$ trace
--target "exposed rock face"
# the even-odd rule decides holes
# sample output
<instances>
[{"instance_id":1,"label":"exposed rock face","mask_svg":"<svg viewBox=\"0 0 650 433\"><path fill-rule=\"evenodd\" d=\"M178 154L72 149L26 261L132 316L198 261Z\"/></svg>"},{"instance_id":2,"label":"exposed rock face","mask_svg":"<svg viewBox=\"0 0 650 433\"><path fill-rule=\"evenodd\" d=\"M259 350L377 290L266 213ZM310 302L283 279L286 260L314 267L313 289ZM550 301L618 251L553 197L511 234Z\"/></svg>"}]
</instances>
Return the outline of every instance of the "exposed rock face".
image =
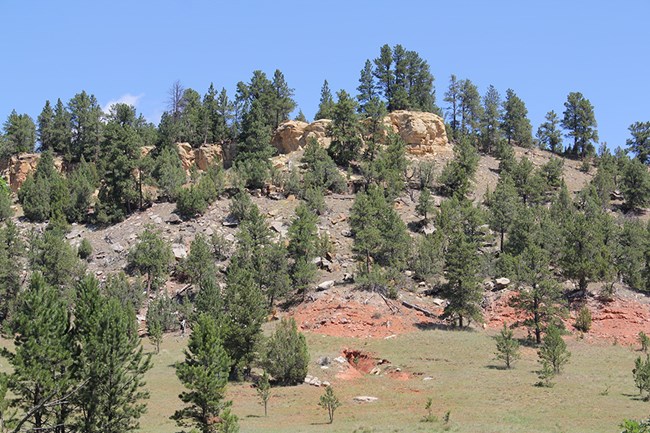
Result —
<instances>
[{"instance_id":1,"label":"exposed rock face","mask_svg":"<svg viewBox=\"0 0 650 433\"><path fill-rule=\"evenodd\" d=\"M201 170L205 170L216 160L223 161L223 154L221 145L215 144L206 144L194 150L189 143L177 143L176 145L183 167L188 172L194 164Z\"/></svg>"},{"instance_id":2,"label":"exposed rock face","mask_svg":"<svg viewBox=\"0 0 650 433\"><path fill-rule=\"evenodd\" d=\"M179 156L181 160L183 167L186 171L190 169L194 164L195 160L194 153L192 147L189 143L178 143L176 144Z\"/></svg>"},{"instance_id":3,"label":"exposed rock face","mask_svg":"<svg viewBox=\"0 0 650 433\"><path fill-rule=\"evenodd\" d=\"M143 158L149 155L151 152L155 147L156 146L144 146L140 148L141 152L141 157Z\"/></svg>"},{"instance_id":4,"label":"exposed rock face","mask_svg":"<svg viewBox=\"0 0 650 433\"><path fill-rule=\"evenodd\" d=\"M222 149L220 145L211 145L207 144L202 146L199 148L194 150L195 162L197 166L200 170L207 170L209 166L213 164L215 161L219 162L223 162L223 156Z\"/></svg>"},{"instance_id":5,"label":"exposed rock face","mask_svg":"<svg viewBox=\"0 0 650 433\"><path fill-rule=\"evenodd\" d=\"M0 173L7 182L13 192L17 192L29 175L34 172L38 164L41 155L36 153L22 153L24 154L14 155L7 159L0 161ZM62 158L58 156L54 158L54 162L56 169L60 171L62 170L63 162Z\"/></svg>"},{"instance_id":6,"label":"exposed rock face","mask_svg":"<svg viewBox=\"0 0 650 433\"><path fill-rule=\"evenodd\" d=\"M271 144L277 148L280 153L289 153L298 150L301 146L301 140L304 133L305 129L309 124L301 121L289 120L279 125L273 136Z\"/></svg>"},{"instance_id":7,"label":"exposed rock face","mask_svg":"<svg viewBox=\"0 0 650 433\"><path fill-rule=\"evenodd\" d=\"M407 145L407 152L417 155L435 154L451 150L446 133L444 122L442 118L432 113L400 110L390 113L384 120L385 124L391 128L396 133L398 133Z\"/></svg>"},{"instance_id":8,"label":"exposed rock face","mask_svg":"<svg viewBox=\"0 0 650 433\"><path fill-rule=\"evenodd\" d=\"M305 147L308 142L311 138L315 138L323 147L328 148L332 140L326 136L326 130L331 121L327 119L322 119L309 124L305 122L290 120L282 123L276 130L272 139L271 144L277 148L280 153L286 154Z\"/></svg>"},{"instance_id":9,"label":"exposed rock face","mask_svg":"<svg viewBox=\"0 0 650 433\"><path fill-rule=\"evenodd\" d=\"M389 129L400 135L407 145L407 152L414 155L434 155L439 153L452 151L448 141L444 122L442 118L432 113L400 110L391 113L384 118L384 123ZM304 122L289 120L280 125L273 136L272 143L281 153L289 153L304 147L311 138L315 138L326 149L331 143L331 138L327 136L327 129L332 120L322 119L308 124Z\"/></svg>"}]
</instances>

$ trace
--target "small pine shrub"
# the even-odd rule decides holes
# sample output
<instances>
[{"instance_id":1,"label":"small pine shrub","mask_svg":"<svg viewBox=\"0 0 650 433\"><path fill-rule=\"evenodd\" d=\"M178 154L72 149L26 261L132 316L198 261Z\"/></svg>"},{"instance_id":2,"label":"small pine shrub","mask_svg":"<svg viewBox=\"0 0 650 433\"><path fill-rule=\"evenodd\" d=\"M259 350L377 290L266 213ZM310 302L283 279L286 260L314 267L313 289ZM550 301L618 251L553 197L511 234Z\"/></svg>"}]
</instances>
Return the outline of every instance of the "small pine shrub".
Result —
<instances>
[{"instance_id":1,"label":"small pine shrub","mask_svg":"<svg viewBox=\"0 0 650 433\"><path fill-rule=\"evenodd\" d=\"M585 305L579 310L574 327L581 332L588 332L590 329L592 321L592 317L589 310Z\"/></svg>"},{"instance_id":2,"label":"small pine shrub","mask_svg":"<svg viewBox=\"0 0 650 433\"><path fill-rule=\"evenodd\" d=\"M83 238L78 248L78 256L83 260L87 260L92 254L93 250L92 245L88 239L84 238Z\"/></svg>"}]
</instances>

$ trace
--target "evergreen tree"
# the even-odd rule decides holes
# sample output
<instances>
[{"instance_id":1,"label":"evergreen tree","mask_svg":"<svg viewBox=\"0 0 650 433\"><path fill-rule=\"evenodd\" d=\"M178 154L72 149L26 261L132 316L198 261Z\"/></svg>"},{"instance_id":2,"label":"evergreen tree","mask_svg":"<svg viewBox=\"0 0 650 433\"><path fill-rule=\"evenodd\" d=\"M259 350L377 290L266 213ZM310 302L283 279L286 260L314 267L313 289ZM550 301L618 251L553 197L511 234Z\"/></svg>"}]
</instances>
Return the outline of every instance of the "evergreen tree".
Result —
<instances>
[{"instance_id":1,"label":"evergreen tree","mask_svg":"<svg viewBox=\"0 0 650 433\"><path fill-rule=\"evenodd\" d=\"M296 323L293 318L287 319L283 318L276 328L274 333L267 342L265 350L264 364L267 371L282 385L295 385L303 383L308 370L309 360L310 360L306 341L304 335L298 331Z\"/></svg>"},{"instance_id":2,"label":"evergreen tree","mask_svg":"<svg viewBox=\"0 0 650 433\"><path fill-rule=\"evenodd\" d=\"M541 363L547 362L552 367L554 374L560 374L563 366L567 363L571 355L567 348L566 344L562 338L560 331L560 329L555 326L550 326L547 331L542 344L538 353Z\"/></svg>"},{"instance_id":3,"label":"evergreen tree","mask_svg":"<svg viewBox=\"0 0 650 433\"><path fill-rule=\"evenodd\" d=\"M166 146L155 160L152 174L159 188L160 194L163 198L172 201L176 200L178 194L182 186L186 180L186 174L177 152Z\"/></svg>"},{"instance_id":4,"label":"evergreen tree","mask_svg":"<svg viewBox=\"0 0 650 433\"><path fill-rule=\"evenodd\" d=\"M268 375L265 371L258 381L256 390L258 395L260 398L261 402L264 407L264 416L267 417L267 410L268 402L271 396L271 388Z\"/></svg>"},{"instance_id":5,"label":"evergreen tree","mask_svg":"<svg viewBox=\"0 0 650 433\"><path fill-rule=\"evenodd\" d=\"M231 360L223 346L223 341L218 327L213 318L205 314L200 314L193 327L185 354L185 361L176 365L176 373L179 379L188 390L181 393L179 397L187 406L182 409L176 411L172 417L181 427L195 427L202 433L212 433L221 427L217 424L222 420L228 419L229 411L232 401L225 401L225 391L231 364Z\"/></svg>"},{"instance_id":6,"label":"evergreen tree","mask_svg":"<svg viewBox=\"0 0 650 433\"><path fill-rule=\"evenodd\" d=\"M359 104L357 109L361 113L365 113L367 112L366 108L367 104L378 96L377 93L373 77L373 72L371 60L366 60L364 67L361 71L359 81L359 85L357 88L358 94L356 98Z\"/></svg>"},{"instance_id":7,"label":"evergreen tree","mask_svg":"<svg viewBox=\"0 0 650 433\"><path fill-rule=\"evenodd\" d=\"M313 259L316 255L316 244L318 240L317 217L303 202L296 209L296 215L288 230L288 235L289 243L287 248L290 257L293 261L292 271L291 273L295 288L304 293L306 291L308 284L312 283L317 271L316 265L313 263Z\"/></svg>"},{"instance_id":8,"label":"evergreen tree","mask_svg":"<svg viewBox=\"0 0 650 433\"><path fill-rule=\"evenodd\" d=\"M139 185L135 175L141 155L140 149L143 144L142 137L138 134L136 113L134 108L126 104L114 104L111 109L105 129L101 152L103 171L102 181L99 191L97 209L97 220L102 223L119 222L142 205Z\"/></svg>"},{"instance_id":9,"label":"evergreen tree","mask_svg":"<svg viewBox=\"0 0 650 433\"><path fill-rule=\"evenodd\" d=\"M499 233L500 237L500 244L501 252L504 252L504 240L505 234L509 229L513 222L519 202L514 182L509 175L505 174L499 177L494 193L490 197L488 205L489 212L488 219L491 228Z\"/></svg>"},{"instance_id":10,"label":"evergreen tree","mask_svg":"<svg viewBox=\"0 0 650 433\"><path fill-rule=\"evenodd\" d=\"M0 222L8 219L13 215L13 211L11 207L12 204L11 191L9 187L4 179L0 179Z\"/></svg>"},{"instance_id":11,"label":"evergreen tree","mask_svg":"<svg viewBox=\"0 0 650 433\"><path fill-rule=\"evenodd\" d=\"M333 115L334 101L330 90L329 85L327 80L325 80L321 88L321 93L319 106L316 114L313 120L326 119L332 119Z\"/></svg>"},{"instance_id":12,"label":"evergreen tree","mask_svg":"<svg viewBox=\"0 0 650 433\"><path fill-rule=\"evenodd\" d=\"M502 116L501 98L498 92L494 86L490 85L483 98L483 107L480 126L481 130L481 138L483 143L483 147L486 153L490 154L500 139L500 134L499 123Z\"/></svg>"},{"instance_id":13,"label":"evergreen tree","mask_svg":"<svg viewBox=\"0 0 650 433\"><path fill-rule=\"evenodd\" d=\"M59 154L69 155L71 151L72 133L72 121L70 112L68 112L61 99L57 99L54 111L52 133L52 149Z\"/></svg>"},{"instance_id":14,"label":"evergreen tree","mask_svg":"<svg viewBox=\"0 0 650 433\"><path fill-rule=\"evenodd\" d=\"M262 102L256 99L252 103L250 111L244 117L238 150L235 160L235 165L241 173L245 175L247 186L253 188L262 188L269 175L270 165L269 158L274 154L274 148L270 145L271 137L271 131L268 125L267 127Z\"/></svg>"},{"instance_id":15,"label":"evergreen tree","mask_svg":"<svg viewBox=\"0 0 650 433\"><path fill-rule=\"evenodd\" d=\"M0 230L0 325L4 326L9 323L12 315L18 294L21 288L21 273L24 256L25 254L23 241L21 241L19 228L9 219Z\"/></svg>"},{"instance_id":16,"label":"evergreen tree","mask_svg":"<svg viewBox=\"0 0 650 433\"><path fill-rule=\"evenodd\" d=\"M528 111L524 103L515 93L511 88L506 91L506 98L503 104L503 116L501 122L501 127L510 145L513 141L523 147L530 147L532 143L532 127L528 118Z\"/></svg>"},{"instance_id":17,"label":"evergreen tree","mask_svg":"<svg viewBox=\"0 0 650 433\"><path fill-rule=\"evenodd\" d=\"M54 125L54 110L53 110L49 100L47 100L43 109L39 115L37 120L38 124L37 131L38 140L40 143L40 150L43 151L48 149L52 149L55 147L54 142L54 135L53 131Z\"/></svg>"},{"instance_id":18,"label":"evergreen tree","mask_svg":"<svg viewBox=\"0 0 650 433\"><path fill-rule=\"evenodd\" d=\"M69 202L65 212L68 221L81 223L87 221L88 217L88 211L91 205L92 196L95 192L98 181L98 176L94 165L88 163L82 158L81 162L72 173L68 176L67 183L67 188L69 196Z\"/></svg>"},{"instance_id":19,"label":"evergreen tree","mask_svg":"<svg viewBox=\"0 0 650 433\"><path fill-rule=\"evenodd\" d=\"M288 119L291 112L296 108L296 104L293 99L294 93L294 89L290 88L287 83L282 72L278 69L276 69L273 76L272 85L274 100L273 107L274 115L273 130L277 129L280 123Z\"/></svg>"},{"instance_id":20,"label":"evergreen tree","mask_svg":"<svg viewBox=\"0 0 650 433\"><path fill-rule=\"evenodd\" d=\"M211 248L205 236L199 233L195 237L190 246L190 251L187 258L183 263L182 267L183 271L194 285L202 287L206 280L216 278L216 269L213 258Z\"/></svg>"},{"instance_id":21,"label":"evergreen tree","mask_svg":"<svg viewBox=\"0 0 650 433\"><path fill-rule=\"evenodd\" d=\"M32 118L26 114L19 114L13 109L3 125L4 137L4 147L0 156L4 157L18 153L33 152L36 139L36 127Z\"/></svg>"},{"instance_id":22,"label":"evergreen tree","mask_svg":"<svg viewBox=\"0 0 650 433\"><path fill-rule=\"evenodd\" d=\"M320 190L326 189L336 193L342 193L347 191L347 182L340 173L336 164L325 149L319 144L315 138L311 138L306 145L301 162L306 165L304 176L304 189L315 188Z\"/></svg>"},{"instance_id":23,"label":"evergreen tree","mask_svg":"<svg viewBox=\"0 0 650 433\"><path fill-rule=\"evenodd\" d=\"M572 154L577 155L583 158L594 153L595 149L593 143L598 141L598 134L596 129L597 123L594 114L593 107L588 99L587 99L579 92L570 92L565 103L564 102L565 109L561 123L562 127L567 130L567 137L573 137L573 146L571 150Z\"/></svg>"},{"instance_id":24,"label":"evergreen tree","mask_svg":"<svg viewBox=\"0 0 650 433\"><path fill-rule=\"evenodd\" d=\"M468 194L471 183L478 167L479 157L475 147L471 145L467 139L462 139L454 146L454 159L447 163L441 173L438 179L440 186L440 191L447 196L453 196L464 197Z\"/></svg>"},{"instance_id":25,"label":"evergreen tree","mask_svg":"<svg viewBox=\"0 0 650 433\"><path fill-rule=\"evenodd\" d=\"M424 221L428 221L428 215L433 211L434 207L429 189L425 187L422 189L418 199L418 202L415 209L417 214L423 217Z\"/></svg>"},{"instance_id":26,"label":"evergreen tree","mask_svg":"<svg viewBox=\"0 0 650 433\"><path fill-rule=\"evenodd\" d=\"M333 422L335 410L342 405L339 400L334 393L332 386L326 386L325 394L321 396L318 405L328 411L328 417L330 425Z\"/></svg>"},{"instance_id":27,"label":"evergreen tree","mask_svg":"<svg viewBox=\"0 0 650 433\"><path fill-rule=\"evenodd\" d=\"M298 113L294 119L296 121L298 121L308 123L305 115L301 109L299 109Z\"/></svg>"},{"instance_id":28,"label":"evergreen tree","mask_svg":"<svg viewBox=\"0 0 650 433\"><path fill-rule=\"evenodd\" d=\"M358 157L362 144L360 124L356 112L356 102L343 90L336 93L338 99L333 108L332 122L329 127L328 134L332 139L332 141L329 152L333 160L340 165L346 166Z\"/></svg>"},{"instance_id":29,"label":"evergreen tree","mask_svg":"<svg viewBox=\"0 0 650 433\"><path fill-rule=\"evenodd\" d=\"M479 92L476 86L468 79L463 79L459 84L460 89L458 109L461 117L460 128L461 133L465 135L475 133L478 129L481 117L483 116Z\"/></svg>"},{"instance_id":30,"label":"evergreen tree","mask_svg":"<svg viewBox=\"0 0 650 433\"><path fill-rule=\"evenodd\" d=\"M16 397L14 404L26 414L16 425L15 431L19 431L26 423L29 430L63 432L68 424L72 408L68 399L68 394L74 391L74 382L71 374L73 361L70 320L65 303L56 290L49 286L39 273L33 273L28 288L22 293L13 323L15 352L4 352L13 370L9 382L11 391Z\"/></svg>"},{"instance_id":31,"label":"evergreen tree","mask_svg":"<svg viewBox=\"0 0 650 433\"><path fill-rule=\"evenodd\" d=\"M500 334L495 337L497 353L496 352L497 359L504 361L507 369L511 369L511 364L520 357L519 352L519 344L517 340L513 338L513 331L507 327L506 323L504 321L503 327Z\"/></svg>"},{"instance_id":32,"label":"evergreen tree","mask_svg":"<svg viewBox=\"0 0 650 433\"><path fill-rule=\"evenodd\" d=\"M448 89L444 96L444 101L448 103L447 114L450 118L450 125L454 135L459 130L458 120L460 108L461 86L462 82L457 80L456 76L453 73L450 77L450 81Z\"/></svg>"},{"instance_id":33,"label":"evergreen tree","mask_svg":"<svg viewBox=\"0 0 650 433\"><path fill-rule=\"evenodd\" d=\"M545 116L545 122L539 126L536 136L539 141L540 148L544 150L548 150L554 153L562 153L562 137L561 132L558 128L559 122L557 115L554 111L550 111Z\"/></svg>"},{"instance_id":34,"label":"evergreen tree","mask_svg":"<svg viewBox=\"0 0 650 433\"><path fill-rule=\"evenodd\" d=\"M87 277L77 285L77 302L75 312L75 329L74 333L77 346L75 357L75 365L76 378L85 384L73 398L80 411L80 415L77 421L78 429L85 432L107 432L114 433L138 430L139 426L138 419L146 411L146 405L142 400L148 398L148 393L142 389L144 385L143 376L151 368L150 356L145 356L139 338L137 321L133 309L123 306L117 299L101 297L97 280L92 277Z\"/></svg>"},{"instance_id":35,"label":"evergreen tree","mask_svg":"<svg viewBox=\"0 0 650 433\"><path fill-rule=\"evenodd\" d=\"M621 189L624 199L624 207L629 210L632 210L645 207L650 203L650 174L647 168L640 159L634 159L627 163L623 171L621 181Z\"/></svg>"},{"instance_id":36,"label":"evergreen tree","mask_svg":"<svg viewBox=\"0 0 650 433\"><path fill-rule=\"evenodd\" d=\"M76 279L83 275L84 271L83 265L80 261L75 250L67 241L64 237L64 233L57 229L47 230L41 235L30 240L30 266L33 271L40 272L47 283L66 291ZM70 303L72 302L72 296L64 292L66 300Z\"/></svg>"},{"instance_id":37,"label":"evergreen tree","mask_svg":"<svg viewBox=\"0 0 650 433\"><path fill-rule=\"evenodd\" d=\"M169 266L173 258L173 254L170 245L162 237L161 233L155 230L154 226L147 226L143 232L138 235L138 242L130 251L128 257L128 263L130 267L147 276L146 289L148 294L152 288L157 289L163 283L167 276Z\"/></svg>"},{"instance_id":38,"label":"evergreen tree","mask_svg":"<svg viewBox=\"0 0 650 433\"><path fill-rule=\"evenodd\" d=\"M633 152L642 163L647 164L650 162L650 122L636 122L631 125L628 128L632 137L626 140L627 150L629 152Z\"/></svg>"},{"instance_id":39,"label":"evergreen tree","mask_svg":"<svg viewBox=\"0 0 650 433\"><path fill-rule=\"evenodd\" d=\"M70 154L69 157L71 161L76 162L80 161L82 156L88 161L97 161L101 146L103 125L101 121L102 111L94 95L88 95L84 90L74 96L68 103L69 116L71 128Z\"/></svg>"}]
</instances>

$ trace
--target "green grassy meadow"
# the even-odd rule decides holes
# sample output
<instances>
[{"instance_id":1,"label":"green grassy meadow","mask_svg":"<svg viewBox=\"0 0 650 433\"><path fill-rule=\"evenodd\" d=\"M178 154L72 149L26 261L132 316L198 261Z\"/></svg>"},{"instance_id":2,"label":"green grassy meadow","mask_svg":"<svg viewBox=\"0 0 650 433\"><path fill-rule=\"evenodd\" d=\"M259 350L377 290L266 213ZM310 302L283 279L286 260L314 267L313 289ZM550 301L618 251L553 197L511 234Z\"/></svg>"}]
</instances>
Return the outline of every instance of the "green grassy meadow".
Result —
<instances>
[{"instance_id":1,"label":"green grassy meadow","mask_svg":"<svg viewBox=\"0 0 650 433\"><path fill-rule=\"evenodd\" d=\"M570 336L567 341L572 357L563 374L557 377L553 388L536 387L537 354L534 348L522 346L522 357L512 370L503 370L494 357L494 341L486 332L425 330L385 340L352 339L307 334L312 360L309 373L330 382L343 405L336 411L334 424L328 425L325 411L316 405L324 389L306 385L273 389L268 418L263 416L263 409L250 383L230 384L228 394L233 401L233 412L239 416L241 433L270 432L425 432L448 431L487 433L522 432L616 432L622 419L647 417L650 412L650 403L639 399L631 374L635 358L640 353L631 347L589 344ZM160 355L154 355L154 367L147 375L147 385L151 393L148 412L141 421L142 433L171 433L179 430L168 417L182 404L178 398L181 386L174 374L173 364L183 358L182 350L187 340L169 334L162 345ZM392 366L410 374L407 380L390 377L365 375L350 379L337 378L337 364L324 371L315 361L321 356L338 357L344 348L360 349L390 361ZM450 423L420 421L426 413L424 407L428 397L433 398L433 414L441 418L450 410ZM358 395L376 396L379 400L372 403L358 403L351 400Z\"/></svg>"}]
</instances>

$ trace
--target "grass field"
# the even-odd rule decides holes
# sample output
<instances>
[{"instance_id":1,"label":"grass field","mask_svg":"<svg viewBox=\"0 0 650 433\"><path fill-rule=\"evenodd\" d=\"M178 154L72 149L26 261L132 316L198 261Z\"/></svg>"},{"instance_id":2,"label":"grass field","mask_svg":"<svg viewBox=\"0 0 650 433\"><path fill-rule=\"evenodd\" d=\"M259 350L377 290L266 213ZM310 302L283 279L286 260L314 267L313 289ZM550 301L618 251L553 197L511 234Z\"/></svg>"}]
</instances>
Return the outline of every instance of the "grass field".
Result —
<instances>
[{"instance_id":1,"label":"grass field","mask_svg":"<svg viewBox=\"0 0 650 433\"><path fill-rule=\"evenodd\" d=\"M331 382L343 405L336 411L334 424L326 424L327 414L316 404L324 389L306 385L274 389L269 405L269 415L265 418L254 389L247 383L229 385L228 395L233 401L233 411L240 417L241 433L256 432L426 432L447 431L470 432L617 432L622 418L639 418L647 416L650 411L650 403L638 399L631 373L637 352L628 347L588 344L571 336L567 342L572 355L564 373L556 378L554 388L536 388L538 363L535 349L527 347L522 348L522 357L513 370L503 370L494 359L494 341L483 332L470 332L427 330L384 340L368 340L330 337L314 334L307 335L311 356L310 374ZM177 396L182 389L174 374L173 363L182 359L182 348L187 341L171 335L166 337L159 355L154 356L154 367L147 375L148 387L151 393L148 412L142 420L142 431L148 433L171 433L179 430L168 418L181 403ZM366 375L351 379L336 378L336 366L324 371L314 361L321 356L338 357L344 348L360 349L385 359L410 374L408 379ZM440 418L450 410L450 421L446 426L441 422L425 423L420 420L426 413L424 406L428 397L433 398L433 413ZM355 403L352 398L359 395L378 396L378 401L371 403Z\"/></svg>"}]
</instances>

